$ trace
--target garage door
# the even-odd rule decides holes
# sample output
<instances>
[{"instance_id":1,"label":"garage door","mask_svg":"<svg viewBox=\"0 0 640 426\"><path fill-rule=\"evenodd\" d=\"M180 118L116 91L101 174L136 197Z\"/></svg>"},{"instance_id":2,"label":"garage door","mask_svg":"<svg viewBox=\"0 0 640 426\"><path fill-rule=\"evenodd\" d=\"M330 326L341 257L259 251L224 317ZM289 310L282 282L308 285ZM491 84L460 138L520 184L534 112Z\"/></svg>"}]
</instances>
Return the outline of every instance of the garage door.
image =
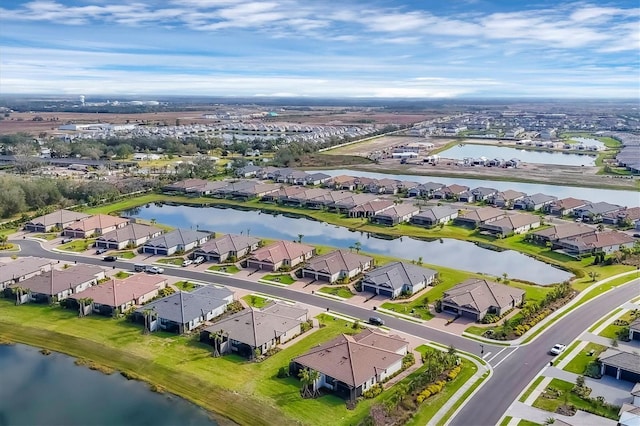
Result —
<instances>
[{"instance_id":1,"label":"garage door","mask_svg":"<svg viewBox=\"0 0 640 426\"><path fill-rule=\"evenodd\" d=\"M605 365L604 375L608 375L614 377L616 377L617 373L617 368L607 365Z\"/></svg>"},{"instance_id":2,"label":"garage door","mask_svg":"<svg viewBox=\"0 0 640 426\"><path fill-rule=\"evenodd\" d=\"M392 291L388 290L382 290L376 291L378 290L374 287L366 285L363 285L363 290L366 291L370 292L377 293L380 295L385 296L390 298L394 297Z\"/></svg>"},{"instance_id":3,"label":"garage door","mask_svg":"<svg viewBox=\"0 0 640 426\"><path fill-rule=\"evenodd\" d=\"M633 340L640 340L640 330L635 330L634 328L633 336Z\"/></svg>"},{"instance_id":4,"label":"garage door","mask_svg":"<svg viewBox=\"0 0 640 426\"><path fill-rule=\"evenodd\" d=\"M155 254L155 248L151 247L143 247L143 252L149 254Z\"/></svg>"},{"instance_id":5,"label":"garage door","mask_svg":"<svg viewBox=\"0 0 640 426\"><path fill-rule=\"evenodd\" d=\"M478 315L475 313L469 312L462 310L461 309L460 313L463 317L468 318L475 320L478 320Z\"/></svg>"},{"instance_id":6,"label":"garage door","mask_svg":"<svg viewBox=\"0 0 640 426\"><path fill-rule=\"evenodd\" d=\"M628 371L622 370L621 372L620 379L634 383L636 383L640 382L640 374Z\"/></svg>"}]
</instances>

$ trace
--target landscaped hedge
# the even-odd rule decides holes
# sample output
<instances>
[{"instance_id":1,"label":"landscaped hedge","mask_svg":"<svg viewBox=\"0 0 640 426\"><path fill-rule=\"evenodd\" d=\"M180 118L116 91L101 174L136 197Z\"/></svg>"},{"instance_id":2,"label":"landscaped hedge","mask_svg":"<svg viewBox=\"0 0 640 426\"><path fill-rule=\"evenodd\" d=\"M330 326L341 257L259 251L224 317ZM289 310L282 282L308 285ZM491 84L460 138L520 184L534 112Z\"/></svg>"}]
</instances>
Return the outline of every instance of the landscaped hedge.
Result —
<instances>
[{"instance_id":1,"label":"landscaped hedge","mask_svg":"<svg viewBox=\"0 0 640 426\"><path fill-rule=\"evenodd\" d=\"M431 384L424 390L417 395L416 401L418 404L422 403L424 400L440 392L447 382L444 381L437 381Z\"/></svg>"}]
</instances>

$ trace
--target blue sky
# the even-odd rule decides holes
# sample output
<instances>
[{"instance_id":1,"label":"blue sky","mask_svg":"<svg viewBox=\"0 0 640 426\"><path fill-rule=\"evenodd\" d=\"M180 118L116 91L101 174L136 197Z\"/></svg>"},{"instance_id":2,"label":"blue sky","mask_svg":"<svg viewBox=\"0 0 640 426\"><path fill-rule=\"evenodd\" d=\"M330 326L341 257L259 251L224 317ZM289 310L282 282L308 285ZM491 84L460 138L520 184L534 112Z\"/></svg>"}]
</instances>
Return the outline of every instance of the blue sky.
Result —
<instances>
[{"instance_id":1,"label":"blue sky","mask_svg":"<svg viewBox=\"0 0 640 426\"><path fill-rule=\"evenodd\" d=\"M357 97L402 98L534 97L555 98L640 98L640 8L638 0L577 2L549 1L421 0L279 0L257 1L215 0L75 0L0 0L0 93L90 94L146 96L161 95Z\"/></svg>"}]
</instances>

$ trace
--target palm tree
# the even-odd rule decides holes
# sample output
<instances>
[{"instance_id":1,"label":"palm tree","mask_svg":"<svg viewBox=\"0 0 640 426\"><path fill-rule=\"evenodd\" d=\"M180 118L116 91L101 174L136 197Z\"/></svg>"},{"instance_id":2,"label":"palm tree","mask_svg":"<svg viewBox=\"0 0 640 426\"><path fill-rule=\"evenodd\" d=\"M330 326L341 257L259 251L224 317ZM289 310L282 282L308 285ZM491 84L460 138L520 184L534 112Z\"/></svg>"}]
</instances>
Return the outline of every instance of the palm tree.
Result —
<instances>
[{"instance_id":1,"label":"palm tree","mask_svg":"<svg viewBox=\"0 0 640 426\"><path fill-rule=\"evenodd\" d=\"M29 291L23 287L19 286L15 286L17 287L13 287L12 292L16 297L16 305L17 305L21 304L23 295Z\"/></svg>"},{"instance_id":2,"label":"palm tree","mask_svg":"<svg viewBox=\"0 0 640 426\"><path fill-rule=\"evenodd\" d=\"M220 357L221 355L221 345L223 337L224 331L222 329L214 333L210 333L209 338L213 340L213 349L212 356L215 357Z\"/></svg>"},{"instance_id":3,"label":"palm tree","mask_svg":"<svg viewBox=\"0 0 640 426\"><path fill-rule=\"evenodd\" d=\"M304 238L304 235L302 234L298 234L298 243L301 243L303 238Z\"/></svg>"},{"instance_id":4,"label":"palm tree","mask_svg":"<svg viewBox=\"0 0 640 426\"><path fill-rule=\"evenodd\" d=\"M320 377L320 373L314 369L305 368L300 371L298 375L301 380L301 394L303 398L312 398L317 396L317 392L315 384Z\"/></svg>"},{"instance_id":5,"label":"palm tree","mask_svg":"<svg viewBox=\"0 0 640 426\"><path fill-rule=\"evenodd\" d=\"M8 239L7 235L1 234L0 235L0 247L4 247L6 244L8 240Z\"/></svg>"},{"instance_id":6,"label":"palm tree","mask_svg":"<svg viewBox=\"0 0 640 426\"><path fill-rule=\"evenodd\" d=\"M84 318L85 314L85 306L89 306L93 303L93 299L91 298L80 298L79 300L78 298L79 308L79 316Z\"/></svg>"},{"instance_id":7,"label":"palm tree","mask_svg":"<svg viewBox=\"0 0 640 426\"><path fill-rule=\"evenodd\" d=\"M356 242L355 242L353 246L356 251L356 253L359 253L360 249L361 251L362 244L358 241Z\"/></svg>"},{"instance_id":8,"label":"palm tree","mask_svg":"<svg viewBox=\"0 0 640 426\"><path fill-rule=\"evenodd\" d=\"M598 278L600 274L599 273L595 271L592 271L590 272L589 273L590 278L591 276L592 282L595 282L597 278Z\"/></svg>"}]
</instances>

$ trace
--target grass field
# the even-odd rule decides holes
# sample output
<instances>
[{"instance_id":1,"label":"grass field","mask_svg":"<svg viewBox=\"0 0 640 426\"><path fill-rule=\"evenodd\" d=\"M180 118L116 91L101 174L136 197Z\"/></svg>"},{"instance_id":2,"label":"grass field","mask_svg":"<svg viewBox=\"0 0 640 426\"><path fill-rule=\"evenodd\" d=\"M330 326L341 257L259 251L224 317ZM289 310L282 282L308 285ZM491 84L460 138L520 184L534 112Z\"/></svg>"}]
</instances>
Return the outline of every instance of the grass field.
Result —
<instances>
[{"instance_id":1,"label":"grass field","mask_svg":"<svg viewBox=\"0 0 640 426\"><path fill-rule=\"evenodd\" d=\"M76 252L83 252L87 250L93 246L95 239L77 239L65 244L58 246L57 248L62 250Z\"/></svg>"},{"instance_id":2,"label":"grass field","mask_svg":"<svg viewBox=\"0 0 640 426\"><path fill-rule=\"evenodd\" d=\"M119 258L126 259L132 259L137 255L132 251L121 251L119 252L114 252L113 255L115 255Z\"/></svg>"},{"instance_id":3,"label":"grass field","mask_svg":"<svg viewBox=\"0 0 640 426\"><path fill-rule=\"evenodd\" d=\"M126 278L133 275L130 273L129 273L122 271L118 271L114 276L115 278L122 279Z\"/></svg>"},{"instance_id":4,"label":"grass field","mask_svg":"<svg viewBox=\"0 0 640 426\"><path fill-rule=\"evenodd\" d=\"M606 349L606 347L595 343L589 342L587 346L580 351L564 368L564 370L580 375L584 374L586 368L589 363L596 360L600 353ZM592 355L588 355L592 352L590 351L594 351Z\"/></svg>"},{"instance_id":5,"label":"grass field","mask_svg":"<svg viewBox=\"0 0 640 426\"><path fill-rule=\"evenodd\" d=\"M189 281L179 281L174 284L179 290L189 292L193 290L199 286Z\"/></svg>"},{"instance_id":6,"label":"grass field","mask_svg":"<svg viewBox=\"0 0 640 426\"><path fill-rule=\"evenodd\" d=\"M240 269L238 267L232 264L230 265L217 265L211 266L206 269L213 271L221 272L225 272L231 274L237 273Z\"/></svg>"},{"instance_id":7,"label":"grass field","mask_svg":"<svg viewBox=\"0 0 640 426\"><path fill-rule=\"evenodd\" d=\"M247 295L241 298L251 306L257 308L261 308L268 304L269 300L266 298L255 295Z\"/></svg>"},{"instance_id":8,"label":"grass field","mask_svg":"<svg viewBox=\"0 0 640 426\"><path fill-rule=\"evenodd\" d=\"M180 257L174 257L172 258L163 258L156 260L157 263L168 264L166 265L182 266L182 264L184 260L184 258Z\"/></svg>"},{"instance_id":9,"label":"grass field","mask_svg":"<svg viewBox=\"0 0 640 426\"><path fill-rule=\"evenodd\" d=\"M290 276L292 275L286 274L268 274L261 278L264 280L276 282L283 284L289 285L294 283L295 279Z\"/></svg>"},{"instance_id":10,"label":"grass field","mask_svg":"<svg viewBox=\"0 0 640 426\"><path fill-rule=\"evenodd\" d=\"M574 405L577 409L588 408L592 409L599 415L611 419L617 420L619 407L611 408L605 408L584 400L570 391L575 384L554 378L549 384L547 389L554 389L558 391L559 397L549 398L545 397L541 394L532 405L535 407L554 413L558 407L564 404L565 398L568 404Z\"/></svg>"},{"instance_id":11,"label":"grass field","mask_svg":"<svg viewBox=\"0 0 640 426\"><path fill-rule=\"evenodd\" d=\"M348 299L354 296L350 289L346 286L325 286L319 289L320 292L333 295L344 298L344 299Z\"/></svg>"}]
</instances>

